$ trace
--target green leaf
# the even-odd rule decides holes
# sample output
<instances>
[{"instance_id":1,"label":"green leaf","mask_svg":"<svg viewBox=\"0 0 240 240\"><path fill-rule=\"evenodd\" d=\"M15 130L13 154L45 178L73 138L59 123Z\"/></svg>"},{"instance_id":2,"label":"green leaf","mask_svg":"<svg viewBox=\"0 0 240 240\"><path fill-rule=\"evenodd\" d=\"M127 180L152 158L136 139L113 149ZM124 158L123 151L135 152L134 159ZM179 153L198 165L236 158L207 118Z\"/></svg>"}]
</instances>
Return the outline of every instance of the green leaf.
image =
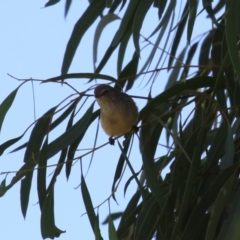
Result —
<instances>
[{"instance_id":1,"label":"green leaf","mask_svg":"<svg viewBox=\"0 0 240 240\"><path fill-rule=\"evenodd\" d=\"M139 2L138 0L132 0L134 1L130 1L128 6L123 17L120 25L109 47L106 51L95 72L99 73L105 65L111 56L114 51L124 38L128 36L129 35L129 31L132 31L132 27L135 11Z\"/></svg>"},{"instance_id":2,"label":"green leaf","mask_svg":"<svg viewBox=\"0 0 240 240\"><path fill-rule=\"evenodd\" d=\"M196 17L197 10L198 4L199 1L195 0L189 0L189 16L187 32L187 40L190 45L190 43L193 30Z\"/></svg>"},{"instance_id":3,"label":"green leaf","mask_svg":"<svg viewBox=\"0 0 240 240\"><path fill-rule=\"evenodd\" d=\"M48 7L56 4L61 1L59 0L49 0L45 5L45 7Z\"/></svg>"},{"instance_id":4,"label":"green leaf","mask_svg":"<svg viewBox=\"0 0 240 240\"><path fill-rule=\"evenodd\" d=\"M57 107L54 107L49 110L40 118L38 120L34 128L33 129L31 134L29 140L26 151L25 150L24 162L30 161L34 161L37 165L38 160L37 158L37 154L38 154L44 138L48 133L50 124L54 113Z\"/></svg>"},{"instance_id":5,"label":"green leaf","mask_svg":"<svg viewBox=\"0 0 240 240\"><path fill-rule=\"evenodd\" d=\"M120 25L111 45L113 47L117 46L122 39L126 32L132 17L135 16L136 11L137 7L138 6L140 2L137 0L132 0L131 2L130 0L127 8L123 17Z\"/></svg>"},{"instance_id":6,"label":"green leaf","mask_svg":"<svg viewBox=\"0 0 240 240\"><path fill-rule=\"evenodd\" d=\"M1 104L0 107L0 133L1 131L1 130L4 119L14 100L17 92L19 88L18 86L16 89L9 94Z\"/></svg>"},{"instance_id":7,"label":"green leaf","mask_svg":"<svg viewBox=\"0 0 240 240\"><path fill-rule=\"evenodd\" d=\"M203 148L207 131L208 130L204 124L200 121L199 125L195 124L195 128L193 129L193 133L185 146L183 146L184 150L191 160L189 171L186 169L188 169L185 165L184 161L186 158L185 154L181 153L175 165L173 175L172 186L173 186L175 181L180 184L184 184L186 182L184 191L183 200L180 206L180 212L179 210L178 220L175 226L171 239L173 240L177 238L177 236L181 236L182 232L181 231L181 226L183 226L191 205L192 197L194 194L194 184L197 180L198 176L198 171ZM181 172L186 175L187 180L180 181L182 180ZM177 186L176 182L176 187L177 187L176 191L180 191L180 186ZM185 171L179 171L182 167ZM171 192L172 194L173 187L171 187ZM198 114L196 118L199 118ZM184 157L185 159L180 159Z\"/></svg>"},{"instance_id":8,"label":"green leaf","mask_svg":"<svg viewBox=\"0 0 240 240\"><path fill-rule=\"evenodd\" d=\"M219 222L219 220L221 216L224 212L224 207L226 207L227 202L228 202L231 195L233 186L235 183L236 178L234 174L233 174L223 186L218 194L216 201L211 211L211 215L209 221L207 231L205 240L211 240L215 237L218 230L217 229Z\"/></svg>"},{"instance_id":9,"label":"green leaf","mask_svg":"<svg viewBox=\"0 0 240 240\"><path fill-rule=\"evenodd\" d=\"M31 187L31 185L33 174L33 168L32 171L27 173L25 177L21 182L20 194L21 208L24 219L26 216L29 200L30 191Z\"/></svg>"},{"instance_id":10,"label":"green leaf","mask_svg":"<svg viewBox=\"0 0 240 240\"><path fill-rule=\"evenodd\" d=\"M143 204L143 208L144 210L140 212L139 216L137 220L137 224L135 232L135 238L133 238L137 240L146 239L152 239L154 233L157 227L158 215L155 213L159 212L159 205L156 201L155 197L151 197L147 202Z\"/></svg>"},{"instance_id":11,"label":"green leaf","mask_svg":"<svg viewBox=\"0 0 240 240\"><path fill-rule=\"evenodd\" d=\"M187 67L185 67L180 78L180 79L184 79L188 76L189 70L190 70L189 65L191 65L192 58L194 57L197 49L197 47L199 43L200 42L196 42L196 43L192 45L188 53L187 60L186 58L185 65L187 65Z\"/></svg>"},{"instance_id":12,"label":"green leaf","mask_svg":"<svg viewBox=\"0 0 240 240\"><path fill-rule=\"evenodd\" d=\"M91 197L88 190L87 186L84 179L83 175L81 175L81 190L84 203L87 213L88 217L94 233L97 235L101 236L100 233L99 225L97 224L98 220L98 218L95 214L92 202ZM102 237L99 238L102 239Z\"/></svg>"},{"instance_id":13,"label":"green leaf","mask_svg":"<svg viewBox=\"0 0 240 240\"><path fill-rule=\"evenodd\" d=\"M223 227L222 227L218 238L217 239L217 240L234 239L239 239L240 237L239 225L240 223L240 189L238 188L236 195L235 195L231 205L230 206L230 210L228 215L228 219L224 222Z\"/></svg>"},{"instance_id":14,"label":"green leaf","mask_svg":"<svg viewBox=\"0 0 240 240\"><path fill-rule=\"evenodd\" d=\"M53 239L55 236L55 228L54 209L54 188L52 187L44 203L42 208L41 221L41 230L42 236L45 240L45 238L49 238Z\"/></svg>"},{"instance_id":15,"label":"green leaf","mask_svg":"<svg viewBox=\"0 0 240 240\"><path fill-rule=\"evenodd\" d=\"M23 136L24 134L16 138L11 139L0 145L0 157L4 152L4 151L12 145L19 141ZM26 145L25 146L26 148Z\"/></svg>"},{"instance_id":16,"label":"green leaf","mask_svg":"<svg viewBox=\"0 0 240 240\"><path fill-rule=\"evenodd\" d=\"M232 63L236 72L237 78L238 76L238 81L240 81L240 70L239 66L240 66L239 52L237 44L237 40L238 28L237 24L238 22L237 20L239 16L239 11L238 7L239 7L238 1L233 0L230 0L226 1L226 13L225 17L226 21L226 36L229 54L232 61Z\"/></svg>"},{"instance_id":17,"label":"green leaf","mask_svg":"<svg viewBox=\"0 0 240 240\"><path fill-rule=\"evenodd\" d=\"M62 65L61 73L63 75L67 73L69 69L76 51L81 40L84 35L89 28L102 13L105 7L105 0L92 0L89 6L82 15L77 22L74 27L73 31L66 48Z\"/></svg>"},{"instance_id":18,"label":"green leaf","mask_svg":"<svg viewBox=\"0 0 240 240\"><path fill-rule=\"evenodd\" d=\"M228 126L227 132L227 136L225 140L225 153L221 160L220 167L222 169L224 169L232 165L234 161L235 149L233 137L234 134L231 127L232 126Z\"/></svg>"},{"instance_id":19,"label":"green leaf","mask_svg":"<svg viewBox=\"0 0 240 240\"><path fill-rule=\"evenodd\" d=\"M5 179L1 182L0 187L0 197L1 197L5 194L8 189L6 187L6 179Z\"/></svg>"},{"instance_id":20,"label":"green leaf","mask_svg":"<svg viewBox=\"0 0 240 240\"><path fill-rule=\"evenodd\" d=\"M53 82L60 81L64 79L79 78L88 78L97 79L108 80L114 82L118 81L114 78L110 76L102 74L94 73L71 73L69 74L65 74L55 77L45 80L41 83Z\"/></svg>"},{"instance_id":21,"label":"green leaf","mask_svg":"<svg viewBox=\"0 0 240 240\"><path fill-rule=\"evenodd\" d=\"M126 208L123 213L122 217L119 224L117 232L119 239L124 239L124 236L128 236L129 232L129 227L133 224L134 224L136 218L137 212L135 211L141 195L140 191L136 191L136 192L129 201Z\"/></svg>"},{"instance_id":22,"label":"green leaf","mask_svg":"<svg viewBox=\"0 0 240 240\"><path fill-rule=\"evenodd\" d=\"M117 233L112 219L111 214L110 214L108 218L109 224L108 232L109 234L109 240L118 240Z\"/></svg>"},{"instance_id":23,"label":"green leaf","mask_svg":"<svg viewBox=\"0 0 240 240\"><path fill-rule=\"evenodd\" d=\"M126 91L130 90L132 87L136 78L137 71L139 60L139 56L135 51L133 55L133 56L129 63L127 64L120 74L118 78L118 85L117 83L115 87L117 87L121 89L124 85L127 80L127 82Z\"/></svg>"},{"instance_id":24,"label":"green leaf","mask_svg":"<svg viewBox=\"0 0 240 240\"><path fill-rule=\"evenodd\" d=\"M101 19L97 27L94 35L93 52L93 63L94 69L96 68L95 65L97 61L97 53L99 40L102 33L102 32L107 25L112 22L121 18L117 16L118 15L112 13L108 13L108 14L101 18Z\"/></svg>"},{"instance_id":25,"label":"green leaf","mask_svg":"<svg viewBox=\"0 0 240 240\"><path fill-rule=\"evenodd\" d=\"M132 33L131 29L127 29L129 30L125 33L125 35L120 43L119 50L118 49L117 65L117 75L119 76L121 72L123 63L127 48L128 44L129 41L132 34Z\"/></svg>"},{"instance_id":26,"label":"green leaf","mask_svg":"<svg viewBox=\"0 0 240 240\"><path fill-rule=\"evenodd\" d=\"M48 138L46 138L46 139L41 150L39 157L39 161L37 175L37 186L39 203L40 209L42 209L46 196L47 192L46 191L46 181L47 163L47 154Z\"/></svg>"},{"instance_id":27,"label":"green leaf","mask_svg":"<svg viewBox=\"0 0 240 240\"><path fill-rule=\"evenodd\" d=\"M120 143L119 142L118 140L118 145L129 168L132 174L133 177L134 175L134 178L138 186L138 188L142 195L142 197L145 201L145 194L144 189L142 185L139 180L138 181L137 175L134 170L126 154L126 152L124 152L122 147Z\"/></svg>"},{"instance_id":28,"label":"green leaf","mask_svg":"<svg viewBox=\"0 0 240 240\"><path fill-rule=\"evenodd\" d=\"M144 172L147 182L148 185L156 199L160 207L163 207L165 203L165 197L160 186L160 181L158 180L158 176L155 170L154 169L154 164L152 160L146 157L145 150L143 149L141 149L142 155L143 166ZM141 142L143 142L142 135L141 137Z\"/></svg>"},{"instance_id":29,"label":"green leaf","mask_svg":"<svg viewBox=\"0 0 240 240\"><path fill-rule=\"evenodd\" d=\"M60 236L60 234L66 232L59 229L55 226L54 209L54 187L52 187L48 195L45 200L42 208L41 221L41 230L42 238L44 239L49 238L53 239Z\"/></svg>"},{"instance_id":30,"label":"green leaf","mask_svg":"<svg viewBox=\"0 0 240 240\"><path fill-rule=\"evenodd\" d=\"M136 12L134 21L133 26L132 35L133 33L133 40L135 48L137 54L140 54L140 44L139 46L140 33L142 26L143 23L146 15L148 13L149 9L153 3L153 0L150 0L146 1L141 1L138 7Z\"/></svg>"},{"instance_id":31,"label":"green leaf","mask_svg":"<svg viewBox=\"0 0 240 240\"><path fill-rule=\"evenodd\" d=\"M214 87L215 83L215 79L211 77L205 76L207 77L197 77L190 79L185 82L180 82L174 85L173 86L162 93L158 95L150 101L147 104L140 112L139 115L139 119L141 119L148 115L150 112L154 112L155 108L159 107L159 105L166 102L171 98L176 95L181 93L184 90L188 90L201 88L208 87Z\"/></svg>"},{"instance_id":32,"label":"green leaf","mask_svg":"<svg viewBox=\"0 0 240 240\"><path fill-rule=\"evenodd\" d=\"M123 168L125 161L125 157L124 159L123 151L125 154L128 150L130 145L130 141L131 139L129 136L124 142L124 146L121 154L119 158L117 166L115 172L112 186L111 191L112 191L112 195L113 199L117 202L116 197L115 199L115 194L114 194L116 190L115 187L118 180L121 176L122 174Z\"/></svg>"},{"instance_id":33,"label":"green leaf","mask_svg":"<svg viewBox=\"0 0 240 240\"><path fill-rule=\"evenodd\" d=\"M124 189L124 197L125 197L127 189L132 180L136 178L139 174L141 171L142 173L142 168L140 171L130 177L125 184Z\"/></svg>"},{"instance_id":34,"label":"green leaf","mask_svg":"<svg viewBox=\"0 0 240 240\"><path fill-rule=\"evenodd\" d=\"M235 173L238 165L238 162L237 164L233 164L233 165L220 172L214 180L210 185L207 190L202 197L200 201L193 211L192 212L190 217L189 218L183 234L182 237L183 239L187 237L189 233L190 232L200 223L206 214L206 212L216 199L219 192L228 179Z\"/></svg>"},{"instance_id":35,"label":"green leaf","mask_svg":"<svg viewBox=\"0 0 240 240\"><path fill-rule=\"evenodd\" d=\"M176 33L172 46L171 51L169 55L170 57L169 56L168 68L170 68L174 59L175 54L176 56L177 49L181 41L180 41L182 37L184 29L186 24L188 14L188 2L186 2L185 8L184 8L181 19L179 23L178 28L176 32Z\"/></svg>"},{"instance_id":36,"label":"green leaf","mask_svg":"<svg viewBox=\"0 0 240 240\"><path fill-rule=\"evenodd\" d=\"M94 103L93 103L86 112L81 119L76 122L72 127L65 132L59 137L50 143L48 147L48 159L50 158L63 149L70 145L84 132L88 129L88 127L91 123L91 118L92 116Z\"/></svg>"},{"instance_id":37,"label":"green leaf","mask_svg":"<svg viewBox=\"0 0 240 240\"><path fill-rule=\"evenodd\" d=\"M94 226L94 230L95 238L97 240L103 240L103 238L101 236L99 225L99 216L97 213L96 218Z\"/></svg>"},{"instance_id":38,"label":"green leaf","mask_svg":"<svg viewBox=\"0 0 240 240\"><path fill-rule=\"evenodd\" d=\"M40 148L45 135L48 134L48 129L52 119L53 114L55 111L57 107L53 107L48 111L39 119L34 128L32 131L27 147L26 152L25 150L24 162L30 162L31 164L31 168L29 168L27 173L25 174L25 178L22 180L21 185L20 196L21 194L21 208L23 216L25 217L26 215L28 205L31 186L31 183L33 175L33 170L35 166L38 162L39 152L40 154Z\"/></svg>"},{"instance_id":39,"label":"green leaf","mask_svg":"<svg viewBox=\"0 0 240 240\"><path fill-rule=\"evenodd\" d=\"M91 198L87 187L83 176L81 176L81 186L82 194L84 202L89 220L91 224L93 231L94 229L95 219L96 217L93 206Z\"/></svg>"},{"instance_id":40,"label":"green leaf","mask_svg":"<svg viewBox=\"0 0 240 240\"><path fill-rule=\"evenodd\" d=\"M115 212L117 213L112 213L110 214L113 221L114 220L115 220L119 218L123 215L123 212ZM108 218L109 220L109 216L107 217L106 218L102 223L103 225L108 223L109 222Z\"/></svg>"},{"instance_id":41,"label":"green leaf","mask_svg":"<svg viewBox=\"0 0 240 240\"><path fill-rule=\"evenodd\" d=\"M71 104L70 105L57 119L53 121L51 125L49 127L49 132L56 128L60 123L62 123L73 110L76 106L78 102L79 102L81 98L79 98ZM1 152L2 147L4 151L8 146L9 146L13 144L20 139L23 135L18 138L10 140L9 141L5 143L0 146L0 154ZM15 152L24 148L27 147L28 143L27 141L26 143L25 143L11 151L12 152L10 153Z\"/></svg>"},{"instance_id":42,"label":"green leaf","mask_svg":"<svg viewBox=\"0 0 240 240\"><path fill-rule=\"evenodd\" d=\"M72 0L66 0L65 3L65 11L64 13L65 19L69 11L70 7L72 3Z\"/></svg>"},{"instance_id":43,"label":"green leaf","mask_svg":"<svg viewBox=\"0 0 240 240\"><path fill-rule=\"evenodd\" d=\"M77 149L85 134L87 130L87 128L86 128L73 143L69 146L67 154L66 165L66 176L68 180L71 171L72 165L72 160L73 160ZM100 110L96 110L93 114L92 112L91 119L89 125L99 116L100 112Z\"/></svg>"}]
</instances>

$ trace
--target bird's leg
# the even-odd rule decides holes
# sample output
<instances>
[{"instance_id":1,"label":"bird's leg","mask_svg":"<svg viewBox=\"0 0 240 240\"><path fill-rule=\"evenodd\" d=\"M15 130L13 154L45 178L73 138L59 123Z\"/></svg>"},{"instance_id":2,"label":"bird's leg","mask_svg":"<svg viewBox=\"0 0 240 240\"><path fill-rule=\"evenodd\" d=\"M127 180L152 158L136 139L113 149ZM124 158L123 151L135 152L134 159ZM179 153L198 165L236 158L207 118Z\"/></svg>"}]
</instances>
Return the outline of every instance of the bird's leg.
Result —
<instances>
[{"instance_id":1,"label":"bird's leg","mask_svg":"<svg viewBox=\"0 0 240 240\"><path fill-rule=\"evenodd\" d=\"M135 124L133 127L132 125L132 132L137 133L139 130L139 126L138 128Z\"/></svg>"},{"instance_id":2,"label":"bird's leg","mask_svg":"<svg viewBox=\"0 0 240 240\"><path fill-rule=\"evenodd\" d=\"M112 136L111 138L110 136L109 141L110 145L114 145L115 141Z\"/></svg>"}]
</instances>

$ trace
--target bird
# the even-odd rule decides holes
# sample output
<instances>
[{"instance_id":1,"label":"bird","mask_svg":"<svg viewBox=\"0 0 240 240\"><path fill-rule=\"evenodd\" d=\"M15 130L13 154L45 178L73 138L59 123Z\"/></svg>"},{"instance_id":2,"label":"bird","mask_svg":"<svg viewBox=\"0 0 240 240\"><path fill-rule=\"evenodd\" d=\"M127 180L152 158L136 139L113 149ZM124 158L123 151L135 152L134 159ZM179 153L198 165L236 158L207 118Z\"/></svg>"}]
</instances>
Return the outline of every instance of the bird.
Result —
<instances>
[{"instance_id":1,"label":"bird","mask_svg":"<svg viewBox=\"0 0 240 240\"><path fill-rule=\"evenodd\" d=\"M94 95L100 107L101 111L100 115L100 119L102 127L106 134L110 136L109 141L110 145L114 145L114 141L113 137L117 137L122 135L126 133L135 128L136 128L136 124L138 119L138 109L135 102L133 100L129 95L118 90L106 84L101 84L96 87L94 91Z\"/></svg>"}]
</instances>

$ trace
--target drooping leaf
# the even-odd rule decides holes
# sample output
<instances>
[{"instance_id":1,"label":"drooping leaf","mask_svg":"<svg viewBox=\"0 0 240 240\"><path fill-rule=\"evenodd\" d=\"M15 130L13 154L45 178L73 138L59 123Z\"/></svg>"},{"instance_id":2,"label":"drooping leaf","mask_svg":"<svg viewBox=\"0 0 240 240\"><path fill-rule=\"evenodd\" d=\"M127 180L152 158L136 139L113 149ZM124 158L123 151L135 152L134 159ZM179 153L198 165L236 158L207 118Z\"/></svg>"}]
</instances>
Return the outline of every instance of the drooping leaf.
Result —
<instances>
[{"instance_id":1,"label":"drooping leaf","mask_svg":"<svg viewBox=\"0 0 240 240\"><path fill-rule=\"evenodd\" d=\"M101 20L98 25L95 32L94 36L93 49L93 65L95 70L96 68L96 66L95 65L97 61L97 57L98 45L100 37L102 33L102 32L107 25L112 22L116 20L118 20L121 18L116 15L112 13L110 13L101 18Z\"/></svg>"},{"instance_id":2,"label":"drooping leaf","mask_svg":"<svg viewBox=\"0 0 240 240\"><path fill-rule=\"evenodd\" d=\"M47 164L47 152L48 138L46 138L46 139L41 150L39 157L39 161L37 175L37 186L39 203L40 209L42 209L44 202L46 198L46 182Z\"/></svg>"},{"instance_id":3,"label":"drooping leaf","mask_svg":"<svg viewBox=\"0 0 240 240\"><path fill-rule=\"evenodd\" d=\"M238 81L240 81L240 72L239 65L240 67L239 51L237 45L237 36L238 32L237 28L240 26L237 26L237 19L239 14L239 10L238 8L239 6L238 1L232 0L228 0L230 1L226 1L226 17L225 15L226 23L226 36L229 54L237 76L238 77Z\"/></svg>"},{"instance_id":4,"label":"drooping leaf","mask_svg":"<svg viewBox=\"0 0 240 240\"><path fill-rule=\"evenodd\" d=\"M69 147L67 152L66 165L66 176L68 180L71 170L72 166L72 162L74 158L77 148L82 140L87 130L87 127L79 136ZM100 112L100 110L97 110L93 113L92 114L91 119L89 124L90 124L99 116Z\"/></svg>"},{"instance_id":5,"label":"drooping leaf","mask_svg":"<svg viewBox=\"0 0 240 240\"><path fill-rule=\"evenodd\" d=\"M2 180L2 181L0 185L0 197L1 197L5 194L7 190L6 185L6 179Z\"/></svg>"},{"instance_id":6,"label":"drooping leaf","mask_svg":"<svg viewBox=\"0 0 240 240\"><path fill-rule=\"evenodd\" d=\"M109 235L109 240L118 240L117 234L112 218L110 214L108 219L109 223L109 227L108 229Z\"/></svg>"},{"instance_id":7,"label":"drooping leaf","mask_svg":"<svg viewBox=\"0 0 240 240\"><path fill-rule=\"evenodd\" d=\"M115 201L117 201L115 197L115 194L114 194L116 190L116 188L115 190L116 184L119 178L121 177L125 161L125 159L123 153L120 156L115 172L113 181L111 190L112 192L112 196ZM132 139L130 138L131 137L127 138L124 142L123 152L125 152L125 154L128 150L130 145L130 140Z\"/></svg>"},{"instance_id":8,"label":"drooping leaf","mask_svg":"<svg viewBox=\"0 0 240 240\"><path fill-rule=\"evenodd\" d=\"M70 7L72 3L72 0L65 0L65 14L64 12L65 17L65 19L69 11Z\"/></svg>"},{"instance_id":9,"label":"drooping leaf","mask_svg":"<svg viewBox=\"0 0 240 240\"><path fill-rule=\"evenodd\" d=\"M33 175L33 171L34 167L38 164L38 159L40 151L40 148L42 144L44 137L48 134L48 130L53 114L55 111L57 107L53 107L42 116L37 122L33 130L32 131L25 153L24 160L25 163L30 162L32 167L28 169L27 173L25 173L25 178L22 180L21 185L20 193L21 199L21 208L23 216L25 217L26 215L28 205L31 186L32 179Z\"/></svg>"},{"instance_id":10,"label":"drooping leaf","mask_svg":"<svg viewBox=\"0 0 240 240\"><path fill-rule=\"evenodd\" d=\"M59 0L49 0L45 5L45 7L48 7L56 4L61 1Z\"/></svg>"},{"instance_id":11,"label":"drooping leaf","mask_svg":"<svg viewBox=\"0 0 240 240\"><path fill-rule=\"evenodd\" d=\"M54 207L54 187L52 187L51 190L45 200L42 208L41 221L41 230L42 238L44 239L49 238L54 239L55 237L59 237L61 234L66 232L61 230L55 226Z\"/></svg>"},{"instance_id":12,"label":"drooping leaf","mask_svg":"<svg viewBox=\"0 0 240 240\"><path fill-rule=\"evenodd\" d=\"M96 73L72 73L68 74L65 74L55 77L48 79L43 81L43 83L52 82L60 81L64 79L79 78L88 78L99 79L108 80L114 82L116 82L116 79L110 76Z\"/></svg>"},{"instance_id":13,"label":"drooping leaf","mask_svg":"<svg viewBox=\"0 0 240 240\"><path fill-rule=\"evenodd\" d=\"M98 239L102 239L100 232L99 225L97 224L98 222L98 218L95 213L94 210L90 194L89 193L87 186L84 179L83 174L81 177L81 190L84 203L87 213L88 217L94 233L95 233L95 236L99 236Z\"/></svg>"},{"instance_id":14,"label":"drooping leaf","mask_svg":"<svg viewBox=\"0 0 240 240\"><path fill-rule=\"evenodd\" d=\"M4 151L12 145L19 141L23 136L24 134L16 138L11 139L0 145L0 157L4 152ZM28 145L26 144L23 146L25 147Z\"/></svg>"},{"instance_id":15,"label":"drooping leaf","mask_svg":"<svg viewBox=\"0 0 240 240\"><path fill-rule=\"evenodd\" d=\"M125 84L125 82L127 82L126 91L130 90L132 87L136 78L137 71L139 60L139 56L135 51L132 58L130 61L121 72L118 80L121 80L114 86L120 89L122 89Z\"/></svg>"},{"instance_id":16,"label":"drooping leaf","mask_svg":"<svg viewBox=\"0 0 240 240\"><path fill-rule=\"evenodd\" d=\"M179 46L181 37L186 25L188 9L188 2L186 2L186 4L182 14L182 19L181 19L178 27L176 33L172 46L171 50L168 64L168 68L170 68L174 59L173 57L177 54L176 53L178 46Z\"/></svg>"},{"instance_id":17,"label":"drooping leaf","mask_svg":"<svg viewBox=\"0 0 240 240\"><path fill-rule=\"evenodd\" d=\"M158 217L155 213L159 211L159 206L154 197L151 197L147 202L143 204L143 207L144 211L141 211L137 221L135 233L135 238L136 240L147 239L152 239L154 233L157 226Z\"/></svg>"},{"instance_id":18,"label":"drooping leaf","mask_svg":"<svg viewBox=\"0 0 240 240\"><path fill-rule=\"evenodd\" d=\"M89 6L85 11L81 17L79 19L75 25L71 36L68 42L65 52L61 71L62 75L66 74L68 71L71 64L76 51L81 40L85 33L89 28L102 13L105 7L105 0L92 0Z\"/></svg>"},{"instance_id":19,"label":"drooping leaf","mask_svg":"<svg viewBox=\"0 0 240 240\"><path fill-rule=\"evenodd\" d=\"M211 215L209 220L208 225L206 236L206 238L204 239L209 240L214 239L215 234L217 229L218 223L219 225L219 220L223 212L224 207L226 208L227 201L228 201L231 194L231 191L235 182L235 177L236 176L232 175L223 186L221 190L219 192L215 203L211 212Z\"/></svg>"},{"instance_id":20,"label":"drooping leaf","mask_svg":"<svg viewBox=\"0 0 240 240\"><path fill-rule=\"evenodd\" d=\"M91 122L90 122L93 110L93 107L94 103L93 103L86 112L83 117L79 120L69 129L65 132L59 137L50 143L48 147L48 158L52 157L53 156L60 151L73 143L82 133L86 131Z\"/></svg>"},{"instance_id":21,"label":"drooping leaf","mask_svg":"<svg viewBox=\"0 0 240 240\"><path fill-rule=\"evenodd\" d=\"M9 94L1 104L0 107L0 133L1 131L2 125L5 117L12 104L14 100L16 95L19 88L18 86L16 89Z\"/></svg>"},{"instance_id":22,"label":"drooping leaf","mask_svg":"<svg viewBox=\"0 0 240 240\"><path fill-rule=\"evenodd\" d=\"M188 43L190 43L193 30L196 17L197 9L198 5L198 1L196 0L189 0L189 16L187 32L187 39Z\"/></svg>"},{"instance_id":23,"label":"drooping leaf","mask_svg":"<svg viewBox=\"0 0 240 240\"><path fill-rule=\"evenodd\" d=\"M144 19L149 9L153 3L153 0L149 0L147 1L141 1L138 7L136 12L134 21L133 26L132 34L133 36L133 40L135 48L137 54L140 54L140 44L139 46L140 33Z\"/></svg>"},{"instance_id":24,"label":"drooping leaf","mask_svg":"<svg viewBox=\"0 0 240 240\"><path fill-rule=\"evenodd\" d=\"M121 217L123 213L121 212L115 212L117 213L112 213L110 214L113 221L114 220L115 220ZM102 223L103 224L107 224L108 222L108 218L109 220L108 216Z\"/></svg>"}]
</instances>

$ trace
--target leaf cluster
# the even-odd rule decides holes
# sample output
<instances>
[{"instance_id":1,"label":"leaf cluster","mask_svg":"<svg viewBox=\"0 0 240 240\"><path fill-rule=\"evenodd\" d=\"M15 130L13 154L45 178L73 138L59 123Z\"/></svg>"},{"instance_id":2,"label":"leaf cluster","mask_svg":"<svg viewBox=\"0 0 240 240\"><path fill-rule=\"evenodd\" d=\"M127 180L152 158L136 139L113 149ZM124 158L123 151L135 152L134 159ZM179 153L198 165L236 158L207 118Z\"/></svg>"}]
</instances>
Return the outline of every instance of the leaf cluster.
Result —
<instances>
[{"instance_id":1,"label":"leaf cluster","mask_svg":"<svg viewBox=\"0 0 240 240\"><path fill-rule=\"evenodd\" d=\"M131 134L127 135L123 145L117 143L121 153L119 157L111 190L113 199L117 201L114 192L124 172L125 166L129 167L132 173L125 185L124 191L126 192L130 183L134 181L137 187L124 211L116 214L110 213L106 221L109 226L109 239L168 239L173 240L196 239L238 239L240 235L238 228L240 220L239 204L240 200L239 175L240 117L239 111L240 101L239 35L239 1L232 0L226 1L220 0L213 6L211 1L202 1L202 5L196 0L186 1L176 25L174 23L177 0L121 1L92 0L75 25L66 48L60 76L45 80L45 84L51 81L57 82L72 78L88 78L90 82L94 79L104 79L113 82L116 88L127 90L134 89L142 74L152 73L152 76L143 80L150 88L146 105L139 111L139 151L142 162L141 170L136 172L131 164L129 153L131 146ZM84 158L84 155L76 156L76 152L88 128L99 117L99 110L94 111L93 102L82 115L77 113L88 97L85 91L64 106L60 104L51 108L35 122L28 141L13 150L24 149L23 165L9 183L4 179L0 186L1 197L16 183L21 181L20 195L22 214L26 216L34 171L37 170L37 189L41 214L41 230L43 238L58 238L63 231L56 227L54 217L54 188L57 177L65 166L66 179L70 177L73 161ZM121 23L104 55L93 73L67 73L78 47L85 33L95 21L100 21L94 37L93 61L96 65L98 41L105 26L117 18ZM87 214L96 239L102 239L99 223L99 217L94 207L82 172L81 181L81 191ZM157 9L159 22L149 37L142 36L141 31L147 14L153 8ZM157 77L161 68L160 63L168 70L167 88L153 97L151 93L151 86L157 86ZM204 14L211 20L211 24L205 28L198 41L192 41L192 36L195 30L196 18ZM17 88L0 104L0 130L5 117L13 102L19 88ZM118 49L118 56L116 66L117 78L100 73L112 55ZM58 153L60 155L50 182L47 187L46 175L48 160ZM57 138L49 143L49 133L66 119L68 121L66 130ZM141 37L148 44L154 46L140 67L142 49L140 41ZM123 62L130 39L134 40L134 54L128 63L123 68ZM0 155L21 139L25 133L20 136L0 144ZM164 47L153 70L148 70L158 53L160 41L165 36ZM160 141L164 135L167 140L167 153L159 156ZM112 220L120 217L120 224L116 229ZM65 16L71 5L71 1L66 0ZM46 7L60 2L49 0ZM115 13L119 10L124 12L121 18ZM169 171L164 177L162 171L168 167ZM62 113L54 121L53 116L57 113ZM186 47L182 47L180 41L186 42ZM166 59L167 46L171 42ZM191 71L192 66L197 68L196 72ZM99 149L95 147L89 154ZM197 65L190 65L197 60ZM155 35L155 43L151 41Z\"/></svg>"}]
</instances>

